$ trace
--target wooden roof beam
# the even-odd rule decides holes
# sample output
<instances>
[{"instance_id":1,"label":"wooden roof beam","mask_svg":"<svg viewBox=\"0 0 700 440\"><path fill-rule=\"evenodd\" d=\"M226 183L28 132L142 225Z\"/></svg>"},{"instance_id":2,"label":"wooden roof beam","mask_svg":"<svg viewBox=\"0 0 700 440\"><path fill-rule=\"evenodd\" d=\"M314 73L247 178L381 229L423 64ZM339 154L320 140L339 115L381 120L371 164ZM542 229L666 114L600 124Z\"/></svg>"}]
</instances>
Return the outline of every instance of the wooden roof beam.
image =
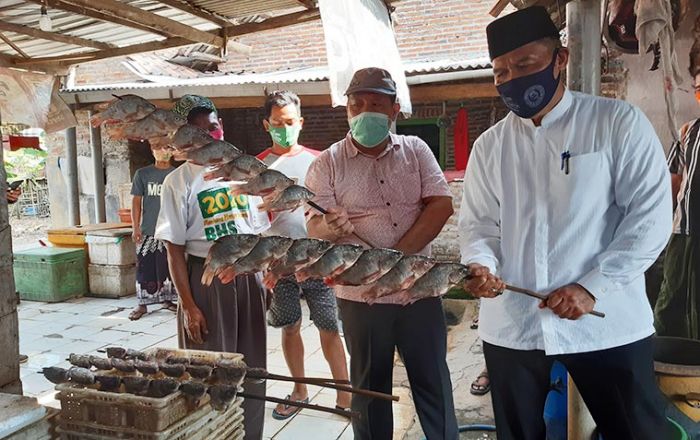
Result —
<instances>
[{"instance_id":1,"label":"wooden roof beam","mask_svg":"<svg viewBox=\"0 0 700 440\"><path fill-rule=\"evenodd\" d=\"M26 59L30 58L29 56L16 45L7 37L2 33L0 33L0 39L8 45L16 52L21 56Z\"/></svg>"},{"instance_id":2,"label":"wooden roof beam","mask_svg":"<svg viewBox=\"0 0 700 440\"><path fill-rule=\"evenodd\" d=\"M317 7L316 4L316 0L297 0L298 4L299 3L308 9L314 9Z\"/></svg>"},{"instance_id":3,"label":"wooden roof beam","mask_svg":"<svg viewBox=\"0 0 700 440\"><path fill-rule=\"evenodd\" d=\"M169 37L169 34L160 29L145 25L129 21L118 16L111 15L72 4L66 2L62 0L24 0L38 5L45 4L47 7L77 14L87 17L128 27L146 32Z\"/></svg>"},{"instance_id":4,"label":"wooden roof beam","mask_svg":"<svg viewBox=\"0 0 700 440\"><path fill-rule=\"evenodd\" d=\"M180 37L195 43L201 43L219 47L224 46L224 39L220 36L185 25L179 22L139 8L114 0L62 0L66 3L81 7L97 12L106 13L125 20L152 28L158 28L173 37Z\"/></svg>"},{"instance_id":5,"label":"wooden roof beam","mask_svg":"<svg viewBox=\"0 0 700 440\"><path fill-rule=\"evenodd\" d=\"M62 34L55 32L47 32L28 26L20 25L0 20L0 31L11 32L29 36L35 38L86 47L91 47L97 49L109 49L113 47L113 45L96 41L68 35Z\"/></svg>"},{"instance_id":6,"label":"wooden roof beam","mask_svg":"<svg viewBox=\"0 0 700 440\"><path fill-rule=\"evenodd\" d=\"M17 66L36 66L45 69L50 65L60 65L64 66L114 57L178 47L192 44L192 42L180 37L176 37L156 42L151 42L104 50L51 57L44 57L25 60L19 59L13 61ZM306 22L318 19L320 15L319 10L298 12L268 19L258 23L249 23L226 28L227 36L232 37Z\"/></svg>"},{"instance_id":7,"label":"wooden roof beam","mask_svg":"<svg viewBox=\"0 0 700 440\"><path fill-rule=\"evenodd\" d=\"M209 21L223 28L233 25L231 22L223 17L195 6L184 0L156 0L160 3L170 7L204 19Z\"/></svg>"}]
</instances>

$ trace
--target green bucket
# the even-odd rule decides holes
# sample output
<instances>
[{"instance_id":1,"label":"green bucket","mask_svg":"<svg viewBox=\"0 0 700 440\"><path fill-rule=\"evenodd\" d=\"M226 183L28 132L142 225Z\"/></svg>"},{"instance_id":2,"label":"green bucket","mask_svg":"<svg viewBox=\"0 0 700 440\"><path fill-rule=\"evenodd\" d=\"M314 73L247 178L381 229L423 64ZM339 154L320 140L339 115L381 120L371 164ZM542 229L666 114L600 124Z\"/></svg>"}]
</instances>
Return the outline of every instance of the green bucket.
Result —
<instances>
[{"instance_id":1,"label":"green bucket","mask_svg":"<svg viewBox=\"0 0 700 440\"><path fill-rule=\"evenodd\" d=\"M689 440L689 437L685 430L676 422L673 419L669 418L668 419L673 427L674 435L672 438L674 440Z\"/></svg>"}]
</instances>

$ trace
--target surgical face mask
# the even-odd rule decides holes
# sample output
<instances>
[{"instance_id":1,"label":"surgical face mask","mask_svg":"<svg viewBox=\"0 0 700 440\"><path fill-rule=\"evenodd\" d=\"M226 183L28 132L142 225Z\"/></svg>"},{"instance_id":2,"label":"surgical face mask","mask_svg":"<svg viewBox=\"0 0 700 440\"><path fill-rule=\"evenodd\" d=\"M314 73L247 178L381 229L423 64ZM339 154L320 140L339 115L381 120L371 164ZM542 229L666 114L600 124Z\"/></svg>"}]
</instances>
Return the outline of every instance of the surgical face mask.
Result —
<instances>
[{"instance_id":1,"label":"surgical face mask","mask_svg":"<svg viewBox=\"0 0 700 440\"><path fill-rule=\"evenodd\" d=\"M554 67L557 56L557 51L555 51L553 59L549 65L544 69L538 72L509 81L496 87L504 103L513 113L522 118L532 118L545 108L551 101L555 94L559 83L560 75L554 79Z\"/></svg>"},{"instance_id":2,"label":"surgical face mask","mask_svg":"<svg viewBox=\"0 0 700 440\"><path fill-rule=\"evenodd\" d=\"M156 161L164 162L169 161L172 157L172 152L167 150L161 149L159 150L153 150L152 153Z\"/></svg>"},{"instance_id":3,"label":"surgical face mask","mask_svg":"<svg viewBox=\"0 0 700 440\"><path fill-rule=\"evenodd\" d=\"M366 148L373 148L379 145L389 136L390 119L386 114L373 112L363 112L349 120L352 137L361 145Z\"/></svg>"},{"instance_id":4,"label":"surgical face mask","mask_svg":"<svg viewBox=\"0 0 700 440\"><path fill-rule=\"evenodd\" d=\"M209 135L213 138L217 140L223 140L224 138L224 133L222 128L218 128L209 132Z\"/></svg>"},{"instance_id":5,"label":"surgical face mask","mask_svg":"<svg viewBox=\"0 0 700 440\"><path fill-rule=\"evenodd\" d=\"M274 143L284 148L290 148L297 144L298 139L301 129L300 123L296 123L292 125L285 124L281 127L276 127L269 125L268 131Z\"/></svg>"}]
</instances>

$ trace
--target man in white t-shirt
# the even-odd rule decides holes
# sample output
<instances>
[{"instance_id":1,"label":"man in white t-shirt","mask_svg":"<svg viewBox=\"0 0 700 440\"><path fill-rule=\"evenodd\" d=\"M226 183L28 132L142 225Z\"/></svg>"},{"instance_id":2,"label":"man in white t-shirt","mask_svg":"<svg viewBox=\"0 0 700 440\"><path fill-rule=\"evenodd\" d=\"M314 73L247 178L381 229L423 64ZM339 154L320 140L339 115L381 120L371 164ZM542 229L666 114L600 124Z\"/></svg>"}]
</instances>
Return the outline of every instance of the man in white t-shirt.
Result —
<instances>
[{"instance_id":1,"label":"man in white t-shirt","mask_svg":"<svg viewBox=\"0 0 700 440\"><path fill-rule=\"evenodd\" d=\"M347 362L342 341L339 334L335 293L321 280L309 280L298 284L293 276L281 279L276 283L267 321L274 328L282 328L282 349L292 377L305 377L304 360L304 347L300 332L301 324L301 297L305 299L310 310L310 316L319 331L322 350L335 380L348 380ZM297 95L288 91L277 91L269 94L264 105L265 117L263 124L272 139L272 146L257 156L270 167L283 173L303 185L308 168L320 152L299 145L298 138L303 125L300 109L300 101ZM272 226L266 233L296 238L307 237L304 211L302 207L294 211L278 213L272 216ZM272 418L283 420L293 416L300 408L282 404L273 409ZM287 398L292 400L306 402L310 398L305 384L295 384L293 391ZM348 392L338 392L336 406L341 409L349 408L351 397Z\"/></svg>"},{"instance_id":2,"label":"man in white t-shirt","mask_svg":"<svg viewBox=\"0 0 700 440\"><path fill-rule=\"evenodd\" d=\"M260 233L271 227L266 213L256 210L261 198L242 195L230 196L228 183L213 181L205 181L203 177L206 167L185 163L166 177L162 188L160 213L154 237L166 243L170 273L179 295L178 320L178 340L180 348L240 353L244 355L246 363L252 367L266 368L266 293L260 274L239 275L231 283L224 285L216 278L210 287L201 284L205 258L214 241L223 236L241 233ZM176 105L174 111L187 118L188 123L208 130L213 137L223 138L223 131L213 103L206 98L187 94ZM244 410L246 439L262 439L264 418L264 401L245 399ZM265 396L265 385L245 383L246 392Z\"/></svg>"}]
</instances>

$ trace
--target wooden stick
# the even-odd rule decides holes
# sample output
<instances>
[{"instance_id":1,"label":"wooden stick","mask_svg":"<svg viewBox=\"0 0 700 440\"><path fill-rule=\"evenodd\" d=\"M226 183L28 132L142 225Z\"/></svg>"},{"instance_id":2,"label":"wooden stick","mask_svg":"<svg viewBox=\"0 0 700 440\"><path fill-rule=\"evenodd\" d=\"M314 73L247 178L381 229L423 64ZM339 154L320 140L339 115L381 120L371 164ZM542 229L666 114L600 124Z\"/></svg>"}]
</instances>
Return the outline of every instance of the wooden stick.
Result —
<instances>
[{"instance_id":1,"label":"wooden stick","mask_svg":"<svg viewBox=\"0 0 700 440\"><path fill-rule=\"evenodd\" d=\"M261 372L249 372L246 376L253 379L265 379L276 380L314 385L352 393L369 397L376 398L381 400L394 401L398 402L400 398L397 396L390 395L374 391L354 388L350 386L337 384L326 382L311 381L307 378L291 377L273 374L269 373L265 374Z\"/></svg>"},{"instance_id":2,"label":"wooden stick","mask_svg":"<svg viewBox=\"0 0 700 440\"><path fill-rule=\"evenodd\" d=\"M548 296L540 293L534 292L534 291L509 285L506 285L506 289L513 292L522 294L545 301L547 300ZM590 312L591 315L602 318L605 318L605 314L594 310Z\"/></svg>"},{"instance_id":3,"label":"wooden stick","mask_svg":"<svg viewBox=\"0 0 700 440\"><path fill-rule=\"evenodd\" d=\"M277 375L270 373L266 370L264 368L248 367L246 374L252 377L265 376L282 376L280 377L299 379L291 376L285 376ZM322 383L329 383L334 384L349 385L351 384L349 380L339 380L330 378L308 377L304 377L300 379Z\"/></svg>"},{"instance_id":4,"label":"wooden stick","mask_svg":"<svg viewBox=\"0 0 700 440\"><path fill-rule=\"evenodd\" d=\"M335 408L331 408L318 405L283 399L267 396L261 396L244 392L238 392L237 395L246 399L263 400L297 407L325 412L340 415L345 417L358 418L360 417L360 413L352 410L343 410Z\"/></svg>"}]
</instances>

